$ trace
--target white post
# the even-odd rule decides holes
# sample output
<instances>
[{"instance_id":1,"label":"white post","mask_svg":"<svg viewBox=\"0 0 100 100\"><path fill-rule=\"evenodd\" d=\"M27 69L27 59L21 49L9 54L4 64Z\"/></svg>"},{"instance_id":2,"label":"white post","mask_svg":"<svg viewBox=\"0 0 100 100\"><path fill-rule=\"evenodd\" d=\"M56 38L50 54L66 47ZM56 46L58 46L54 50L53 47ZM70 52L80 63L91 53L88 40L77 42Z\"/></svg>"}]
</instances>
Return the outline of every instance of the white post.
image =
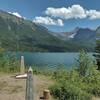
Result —
<instances>
[{"instance_id":1,"label":"white post","mask_svg":"<svg viewBox=\"0 0 100 100\"><path fill-rule=\"evenodd\" d=\"M20 74L25 74L25 69L24 60L24 56L21 56L21 65L20 70Z\"/></svg>"}]
</instances>

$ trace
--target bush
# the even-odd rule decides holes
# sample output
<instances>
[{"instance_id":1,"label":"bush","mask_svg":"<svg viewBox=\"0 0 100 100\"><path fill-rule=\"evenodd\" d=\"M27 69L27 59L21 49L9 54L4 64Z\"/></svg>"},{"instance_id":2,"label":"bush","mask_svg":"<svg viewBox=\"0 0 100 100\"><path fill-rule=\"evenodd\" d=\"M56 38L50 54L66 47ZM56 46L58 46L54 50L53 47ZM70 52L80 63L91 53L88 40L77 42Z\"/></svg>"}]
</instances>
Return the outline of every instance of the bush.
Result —
<instances>
[{"instance_id":1,"label":"bush","mask_svg":"<svg viewBox=\"0 0 100 100\"><path fill-rule=\"evenodd\" d=\"M84 90L96 96L100 96L100 72L94 68L91 73L92 73L92 74L88 76L83 78L83 83L85 83L85 87Z\"/></svg>"},{"instance_id":2,"label":"bush","mask_svg":"<svg viewBox=\"0 0 100 100\"><path fill-rule=\"evenodd\" d=\"M81 76L88 76L86 75L90 74L91 70L93 67L97 67L96 62L97 61L95 61L91 58L90 57L86 51L82 50L82 52L81 50L79 56L77 60L77 65L80 77Z\"/></svg>"},{"instance_id":3,"label":"bush","mask_svg":"<svg viewBox=\"0 0 100 100\"><path fill-rule=\"evenodd\" d=\"M54 96L54 97L58 99L56 100L91 100L92 96L92 95L84 91L83 91L79 88L70 83L66 83L65 85L58 84L54 84L56 85L50 87L51 92Z\"/></svg>"}]
</instances>

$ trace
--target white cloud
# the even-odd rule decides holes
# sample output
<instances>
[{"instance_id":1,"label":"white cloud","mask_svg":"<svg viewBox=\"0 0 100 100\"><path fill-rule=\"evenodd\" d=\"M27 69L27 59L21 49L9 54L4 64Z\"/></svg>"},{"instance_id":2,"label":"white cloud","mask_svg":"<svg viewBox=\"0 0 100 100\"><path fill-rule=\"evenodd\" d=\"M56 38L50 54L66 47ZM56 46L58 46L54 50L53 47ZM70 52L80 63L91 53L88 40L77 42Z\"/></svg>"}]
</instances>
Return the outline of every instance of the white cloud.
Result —
<instances>
[{"instance_id":1,"label":"white cloud","mask_svg":"<svg viewBox=\"0 0 100 100\"><path fill-rule=\"evenodd\" d=\"M81 19L85 18L94 19L100 19L100 11L92 10L87 10L81 6L79 5L71 5L73 6L66 8L67 7L57 8L50 7L46 9L45 14L53 17L57 17L65 19L79 19L77 18Z\"/></svg>"},{"instance_id":2,"label":"white cloud","mask_svg":"<svg viewBox=\"0 0 100 100\"><path fill-rule=\"evenodd\" d=\"M90 11L86 11L87 17L88 15L90 19L100 19L100 11L92 10L88 10Z\"/></svg>"},{"instance_id":3,"label":"white cloud","mask_svg":"<svg viewBox=\"0 0 100 100\"><path fill-rule=\"evenodd\" d=\"M62 20L60 19L55 20L49 17L43 17L39 16L41 17L35 17L33 21L34 22L40 24L50 25L54 25L63 26L64 25Z\"/></svg>"},{"instance_id":4,"label":"white cloud","mask_svg":"<svg viewBox=\"0 0 100 100\"><path fill-rule=\"evenodd\" d=\"M59 17L65 19L69 19L76 18L74 19L80 18L81 19L86 17L85 11L84 8L79 5L72 5L71 7L65 8L66 7L59 8L55 8L51 7L47 8L47 10L45 12L46 15L49 15L55 17Z\"/></svg>"},{"instance_id":5,"label":"white cloud","mask_svg":"<svg viewBox=\"0 0 100 100\"><path fill-rule=\"evenodd\" d=\"M57 22L59 26L63 26L64 24L62 20L60 19L58 19Z\"/></svg>"},{"instance_id":6,"label":"white cloud","mask_svg":"<svg viewBox=\"0 0 100 100\"><path fill-rule=\"evenodd\" d=\"M7 12L15 16L21 18L25 18L23 17L17 12Z\"/></svg>"}]
</instances>

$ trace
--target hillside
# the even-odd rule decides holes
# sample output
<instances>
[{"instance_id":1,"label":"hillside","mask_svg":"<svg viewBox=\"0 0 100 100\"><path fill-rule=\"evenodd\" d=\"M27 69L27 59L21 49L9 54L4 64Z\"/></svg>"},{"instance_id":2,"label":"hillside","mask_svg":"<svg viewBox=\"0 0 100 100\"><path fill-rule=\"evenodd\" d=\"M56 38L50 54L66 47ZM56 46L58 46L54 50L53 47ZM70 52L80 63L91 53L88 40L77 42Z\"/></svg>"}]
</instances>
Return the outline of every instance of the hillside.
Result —
<instances>
[{"instance_id":1,"label":"hillside","mask_svg":"<svg viewBox=\"0 0 100 100\"><path fill-rule=\"evenodd\" d=\"M52 48L55 52L56 50L54 49L59 48L57 49L62 50L62 45L59 44L63 44L62 41L51 35L48 30L44 27L40 25L36 25L36 24L32 22L27 20L21 19L8 13L4 12L0 12L0 43L1 47L2 47L8 50L21 51L52 51Z\"/></svg>"},{"instance_id":2,"label":"hillside","mask_svg":"<svg viewBox=\"0 0 100 100\"><path fill-rule=\"evenodd\" d=\"M98 29L97 30L93 30L88 28L82 28L76 27L73 31L69 32L64 32L58 33L57 32L55 36L62 40L66 41L66 42L70 41L70 43L72 43L76 45L78 45L87 49L91 49L90 48L92 49L89 51L93 50L93 48L94 48L96 44L95 45L96 41L96 40L98 33L96 32Z\"/></svg>"},{"instance_id":3,"label":"hillside","mask_svg":"<svg viewBox=\"0 0 100 100\"><path fill-rule=\"evenodd\" d=\"M3 11L0 11L0 46L5 49L11 51L23 51L40 52L59 52L72 51L77 51L83 48L88 50L89 51L93 51L94 45L90 46L92 39L93 41L93 45L95 42L95 38L91 38L91 36L94 37L95 33L94 31L90 31L88 28L86 31L80 29L76 30L78 31L76 32L80 34L75 35L75 38L71 37L73 38L69 38L71 39L67 38L71 36L68 36L73 34L73 32L71 32L68 34L66 33L57 35L59 34L57 32L57 34L48 30L48 29L43 26L42 26L38 24L33 23L32 21L23 19L24 18L19 18L13 15ZM87 40L90 39L91 41L87 43L86 42L82 42ZM88 30L89 31L88 38L87 37L87 32ZM83 33L85 32L86 34ZM84 39L83 37L84 34Z\"/></svg>"}]
</instances>

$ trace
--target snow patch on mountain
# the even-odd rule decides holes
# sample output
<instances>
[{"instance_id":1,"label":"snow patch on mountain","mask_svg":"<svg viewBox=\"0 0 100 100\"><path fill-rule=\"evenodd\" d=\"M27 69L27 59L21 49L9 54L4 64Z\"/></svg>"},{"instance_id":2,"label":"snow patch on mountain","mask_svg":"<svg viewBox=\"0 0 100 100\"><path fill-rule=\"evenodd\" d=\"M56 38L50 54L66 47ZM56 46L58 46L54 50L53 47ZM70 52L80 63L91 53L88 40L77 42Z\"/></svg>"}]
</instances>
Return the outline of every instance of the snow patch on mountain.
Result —
<instances>
[{"instance_id":1,"label":"snow patch on mountain","mask_svg":"<svg viewBox=\"0 0 100 100\"><path fill-rule=\"evenodd\" d=\"M74 33L70 35L69 34L68 38L74 38L77 33Z\"/></svg>"}]
</instances>

